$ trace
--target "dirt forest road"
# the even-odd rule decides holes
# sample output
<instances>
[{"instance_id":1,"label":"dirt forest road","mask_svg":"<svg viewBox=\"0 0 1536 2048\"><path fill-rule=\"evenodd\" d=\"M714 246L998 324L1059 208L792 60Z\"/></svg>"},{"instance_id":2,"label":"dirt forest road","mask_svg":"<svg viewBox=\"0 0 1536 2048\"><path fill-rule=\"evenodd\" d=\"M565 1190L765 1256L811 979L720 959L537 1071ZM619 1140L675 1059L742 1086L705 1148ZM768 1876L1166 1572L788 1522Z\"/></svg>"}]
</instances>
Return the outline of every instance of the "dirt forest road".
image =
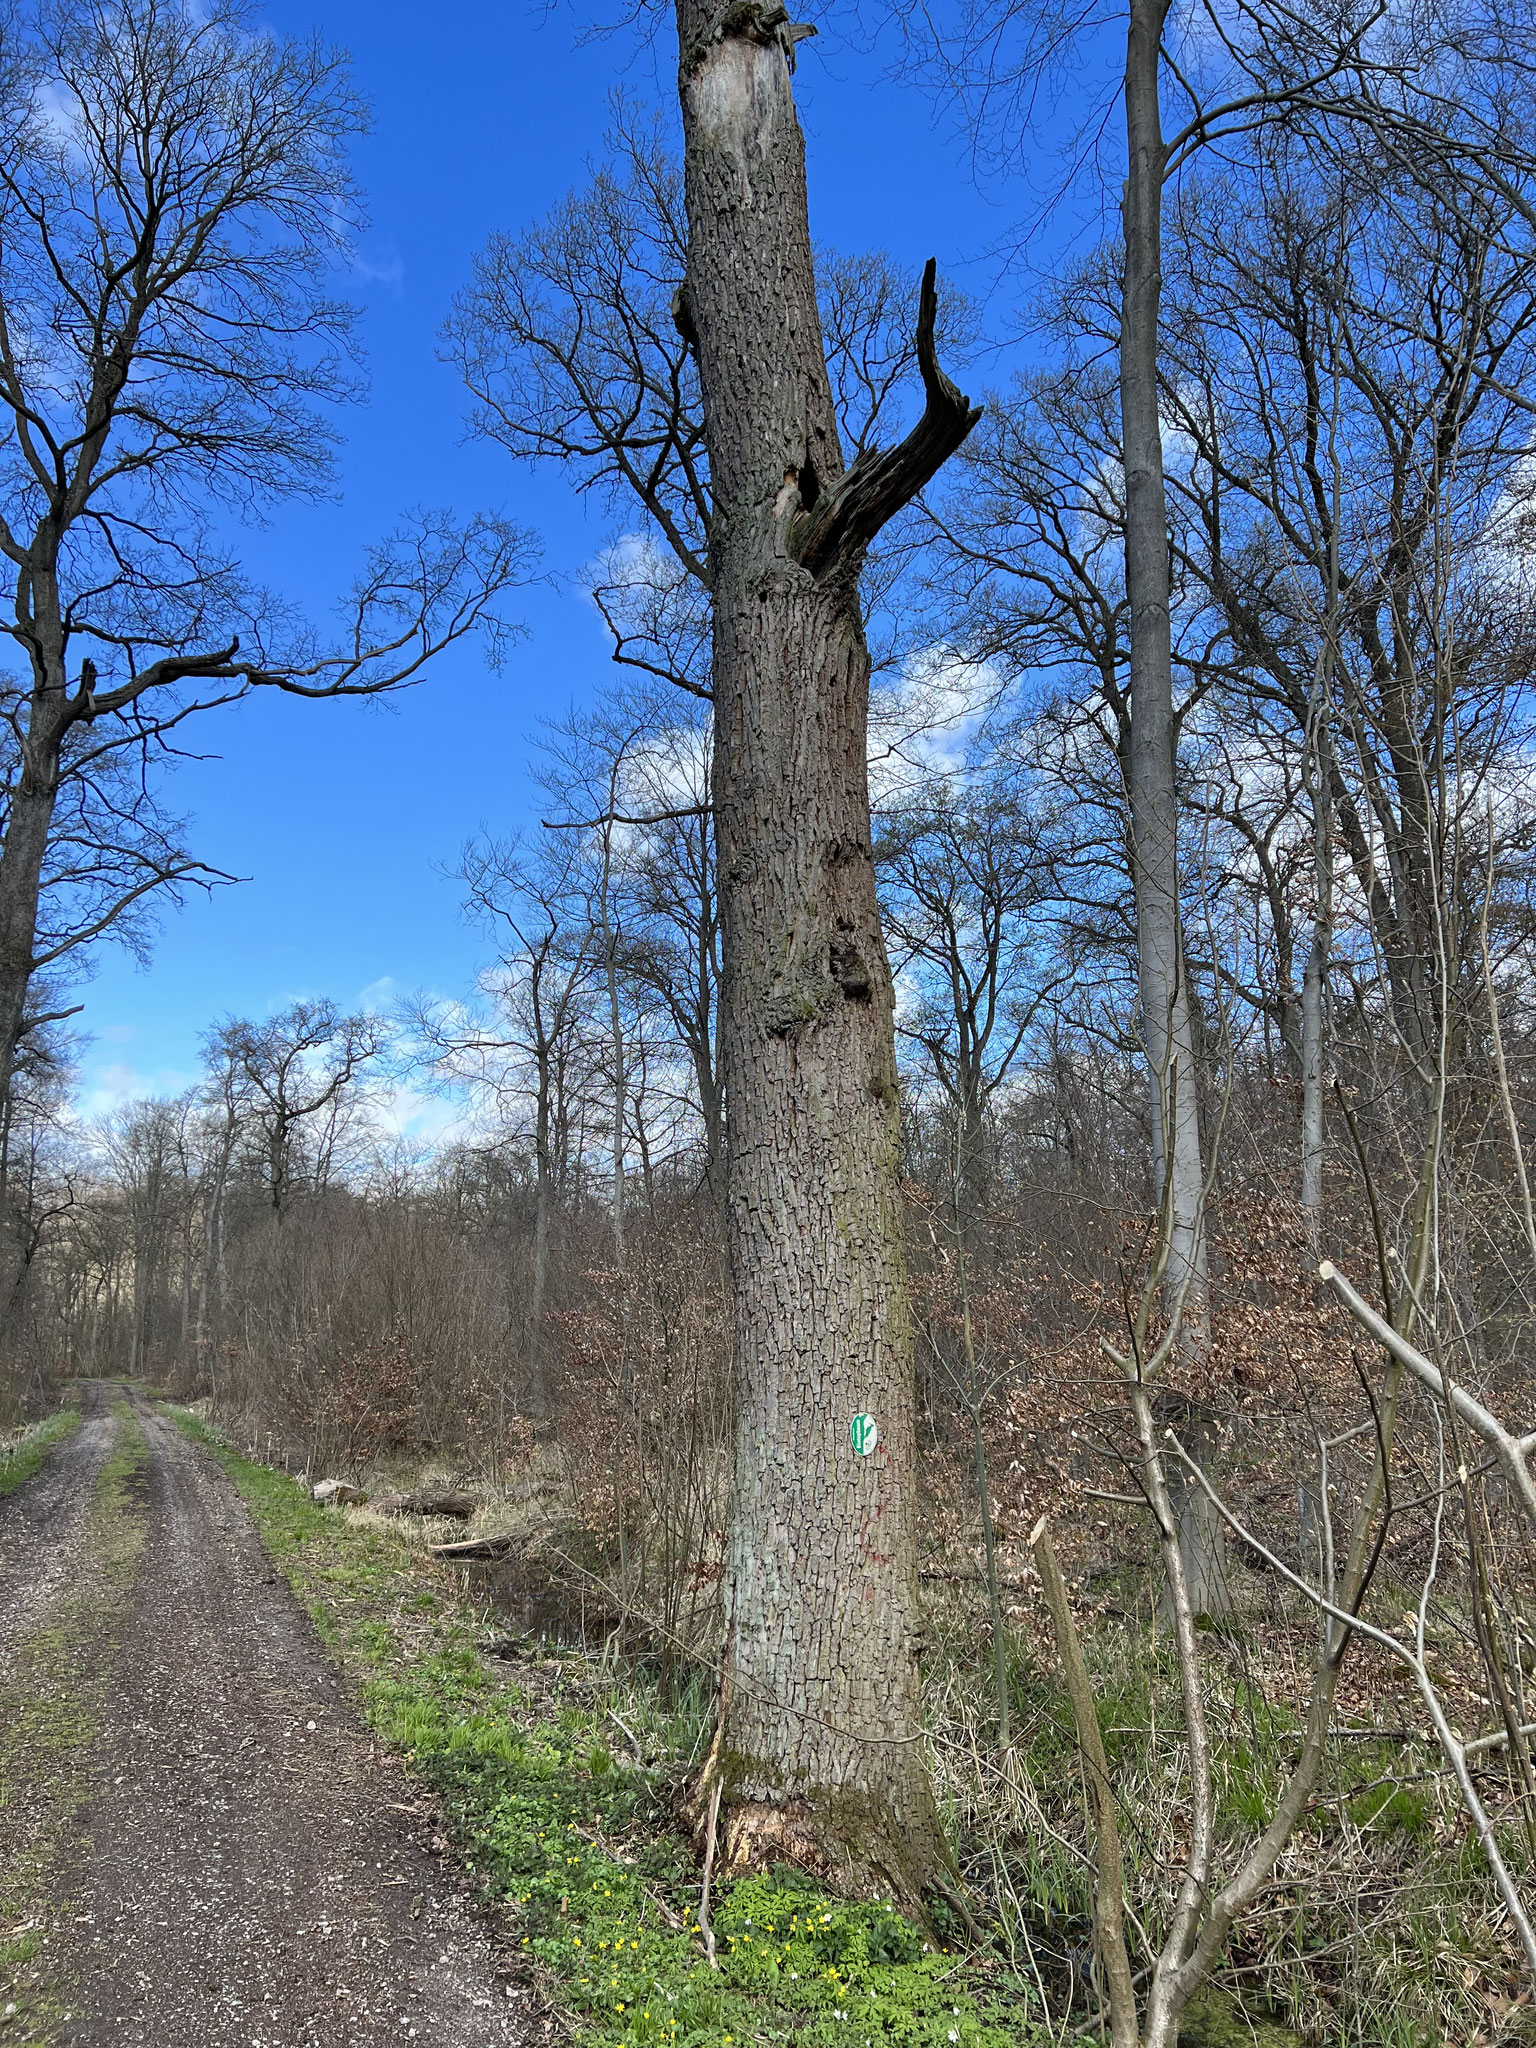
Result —
<instances>
[{"instance_id":1,"label":"dirt forest road","mask_svg":"<svg viewBox=\"0 0 1536 2048\"><path fill-rule=\"evenodd\" d=\"M273 1567L234 1488L220 1468L141 1395L94 1383L83 1390L85 1420L41 1474L0 1503L0 2045L18 2042L199 2048L298 2048L322 2042L365 2048L414 2038L444 2048L532 2039L520 1994L499 1975L491 1946L430 1849L426 1825L398 1768L378 1750L327 1663L309 1620Z\"/></svg>"}]
</instances>

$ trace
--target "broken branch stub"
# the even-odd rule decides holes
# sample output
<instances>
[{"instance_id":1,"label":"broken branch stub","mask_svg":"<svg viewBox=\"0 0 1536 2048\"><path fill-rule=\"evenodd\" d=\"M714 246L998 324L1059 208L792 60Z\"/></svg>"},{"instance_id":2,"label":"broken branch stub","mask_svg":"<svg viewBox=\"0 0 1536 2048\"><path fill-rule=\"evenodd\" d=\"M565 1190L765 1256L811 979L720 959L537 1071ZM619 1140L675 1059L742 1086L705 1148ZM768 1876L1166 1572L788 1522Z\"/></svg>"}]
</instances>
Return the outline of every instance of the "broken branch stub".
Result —
<instances>
[{"instance_id":1,"label":"broken branch stub","mask_svg":"<svg viewBox=\"0 0 1536 2048\"><path fill-rule=\"evenodd\" d=\"M868 449L796 524L790 544L799 562L814 575L860 556L888 521L916 497L962 443L983 414L939 367L934 337L937 304L935 259L929 258L923 273L916 338L918 359L926 394L925 409L915 428L890 452Z\"/></svg>"},{"instance_id":2,"label":"broken branch stub","mask_svg":"<svg viewBox=\"0 0 1536 2048\"><path fill-rule=\"evenodd\" d=\"M1113 1784L1098 1719L1095 1698L1065 1584L1051 1542L1047 1519L1042 1516L1029 1536L1029 1545L1043 1588L1074 1719L1079 1752L1093 1818L1096 1875L1094 1909L1096 1947L1109 1994L1113 2048L1134 2048L1137 2032L1135 1992L1124 1934L1124 1875Z\"/></svg>"}]
</instances>

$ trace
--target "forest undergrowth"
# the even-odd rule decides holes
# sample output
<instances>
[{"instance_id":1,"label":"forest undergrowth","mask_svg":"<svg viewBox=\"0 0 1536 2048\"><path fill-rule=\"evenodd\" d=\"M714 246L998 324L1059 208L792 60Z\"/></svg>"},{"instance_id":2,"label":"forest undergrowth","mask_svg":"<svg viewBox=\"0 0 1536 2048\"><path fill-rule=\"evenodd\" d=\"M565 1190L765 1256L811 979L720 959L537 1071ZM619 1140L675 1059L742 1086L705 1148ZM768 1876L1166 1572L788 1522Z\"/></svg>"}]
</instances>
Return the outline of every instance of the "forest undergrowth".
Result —
<instances>
[{"instance_id":1,"label":"forest undergrowth","mask_svg":"<svg viewBox=\"0 0 1536 2048\"><path fill-rule=\"evenodd\" d=\"M1026 1615L1009 1635L1010 1743L1000 1748L986 1619L968 1590L948 1584L932 1599L924 1694L936 1781L970 1926L941 1898L920 1930L879 1901L839 1901L787 1869L717 1887L712 1917L718 1968L703 1953L697 1856L678 1819L676 1794L709 1740L713 1674L630 1645L621 1657L510 1631L469 1570L434 1560L416 1526L316 1504L292 1478L246 1456L191 1409L171 1412L224 1463L330 1649L357 1684L370 1722L440 1806L443 1829L501 1932L576 2039L596 2044L797 2042L834 2048L873 2042L1034 2048L1102 2038L1105 2024L1092 1956L1087 1833L1071 1713L1044 1637ZM1246 1921L1215 1986L1183 2023L1187 2048L1289 2048L1298 2041L1348 2048L1482 2048L1536 2040L1536 2014L1521 1986L1518 1949L1438 1758L1421 1740L1390 1671L1361 1657L1344 1701L1323 1780L1257 1912ZM1132 1940L1144 1956L1184 1842L1184 1760L1175 1671L1147 1578L1129 1571L1099 1595L1087 1641L1124 1830ZM1262 1825L1293 1750L1315 1623L1256 1574L1239 1573L1238 1615L1210 1638L1209 1705L1218 1740L1219 1827L1234 1839ZM1505 1855L1529 1869L1526 1846L1506 1827Z\"/></svg>"}]
</instances>

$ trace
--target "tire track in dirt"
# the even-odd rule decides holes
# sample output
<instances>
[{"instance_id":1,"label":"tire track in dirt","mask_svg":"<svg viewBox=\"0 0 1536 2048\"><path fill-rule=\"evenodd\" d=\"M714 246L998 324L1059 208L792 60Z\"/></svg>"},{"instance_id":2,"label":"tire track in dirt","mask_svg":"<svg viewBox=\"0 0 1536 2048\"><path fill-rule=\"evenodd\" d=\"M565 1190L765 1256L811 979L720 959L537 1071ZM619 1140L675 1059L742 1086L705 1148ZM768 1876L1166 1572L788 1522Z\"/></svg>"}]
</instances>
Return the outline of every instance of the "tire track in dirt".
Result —
<instances>
[{"instance_id":1,"label":"tire track in dirt","mask_svg":"<svg viewBox=\"0 0 1536 2048\"><path fill-rule=\"evenodd\" d=\"M87 1419L38 1477L9 1497L6 1583L18 1606L0 1661L0 2015L10 2040L48 2040L64 2008L55 1963L64 1902L84 1851L80 1817L95 1781L93 1763L147 1526L138 1487L147 1453L141 1432L121 1397L95 1385L83 1390Z\"/></svg>"},{"instance_id":2,"label":"tire track in dirt","mask_svg":"<svg viewBox=\"0 0 1536 2048\"><path fill-rule=\"evenodd\" d=\"M236 1491L218 1465L139 1395L130 1401L147 1450L134 1483L145 1526L133 1594L115 1629L114 1673L91 1758L90 1794L77 1817L85 1838L47 1958L56 1989L51 2032L35 2036L81 2048L130 2043L156 2048L366 2048L415 2039L445 2048L529 2040L534 2031L464 1898L431 1853L399 1767L373 1743L325 1657L312 1625L271 1563ZM69 1490L88 1481L90 1463L77 1460L50 1493L55 1521L88 1523Z\"/></svg>"}]
</instances>

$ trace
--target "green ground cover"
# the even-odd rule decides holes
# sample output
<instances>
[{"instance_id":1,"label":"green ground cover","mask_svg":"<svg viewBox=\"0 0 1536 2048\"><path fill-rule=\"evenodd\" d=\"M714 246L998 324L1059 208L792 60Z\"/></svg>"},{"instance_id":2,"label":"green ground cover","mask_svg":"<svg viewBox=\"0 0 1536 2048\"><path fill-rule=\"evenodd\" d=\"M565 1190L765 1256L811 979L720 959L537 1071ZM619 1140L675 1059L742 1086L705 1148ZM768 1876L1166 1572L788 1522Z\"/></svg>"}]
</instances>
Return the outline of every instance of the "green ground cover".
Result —
<instances>
[{"instance_id":1,"label":"green ground cover","mask_svg":"<svg viewBox=\"0 0 1536 2048\"><path fill-rule=\"evenodd\" d=\"M461 1580L387 1527L315 1505L289 1478L246 1459L186 1414L177 1418L225 1464L334 1656L353 1674L370 1722L439 1803L446 1831L514 1948L582 2044L731 2048L792 2040L809 2048L944 2044L944 2048L1059 2048L1101 2038L1088 1974L1089 1885L1080 1847L1081 1789L1069 1712L1054 1672L1020 1662L1016 1706L1017 1813L972 1770L982 1753L940 1745L940 1795L982 1933L963 1955L940 1906L933 1944L881 1901L848 1905L786 1870L723 1887L714 1908L719 1970L707 1966L697 1925L699 1869L677 1822L671 1794L710 1737L710 1697L706 1680L665 1708L653 1672L616 1670L547 1647L510 1664L492 1651L507 1632L465 1598ZM1487 2048L1536 2040L1509 1935L1453 1795L1400 1731L1353 1728L1341 1738L1281 1875L1235 1938L1223 1972L1185 2017L1186 2048ZM1137 1898L1155 1897L1178 1839L1177 1680L1164 1650L1130 1628L1095 1640L1101 1723L1117 1775ZM1222 1835L1240 1844L1267 1818L1294 1733L1294 1714L1265 1697L1236 1650L1210 1666ZM981 1688L969 1721L984 1721L986 1685L957 1654L946 1667ZM968 1720L949 1698L949 1729Z\"/></svg>"},{"instance_id":2,"label":"green ground cover","mask_svg":"<svg viewBox=\"0 0 1536 2048\"><path fill-rule=\"evenodd\" d=\"M943 1952L883 1901L847 1904L787 1870L721 1887L712 1912L719 1968L707 1964L697 1924L698 1873L672 1815L667 1760L688 1755L690 1702L668 1717L654 1699L570 1656L554 1677L513 1676L478 1646L486 1624L458 1598L451 1578L386 1530L352 1526L341 1512L314 1504L289 1478L242 1457L185 1411L172 1411L181 1427L209 1448L233 1478L278 1563L313 1616L327 1646L359 1684L367 1717L416 1781L437 1796L450 1837L533 1974L571 2022L570 2037L597 2048L729 2048L790 2039L811 2048L1013 2048L1054 2037L1035 2023L1036 1989L1023 1979Z\"/></svg>"}]
</instances>

